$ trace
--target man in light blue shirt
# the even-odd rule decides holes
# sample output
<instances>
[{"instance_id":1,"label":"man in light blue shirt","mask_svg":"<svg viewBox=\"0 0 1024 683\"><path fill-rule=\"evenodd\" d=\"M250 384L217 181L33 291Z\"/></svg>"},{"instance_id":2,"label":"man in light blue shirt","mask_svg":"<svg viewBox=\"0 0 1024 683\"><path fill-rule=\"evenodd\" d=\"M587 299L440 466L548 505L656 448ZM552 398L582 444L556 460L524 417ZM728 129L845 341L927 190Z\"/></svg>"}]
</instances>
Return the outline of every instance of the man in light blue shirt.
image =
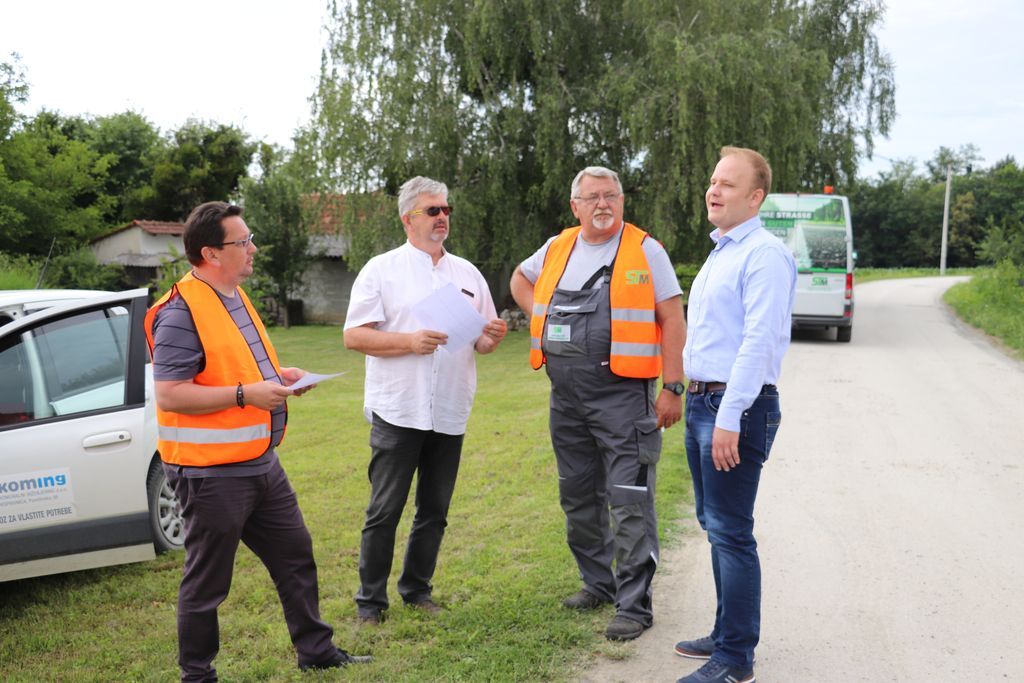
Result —
<instances>
[{"instance_id":1,"label":"man in light blue shirt","mask_svg":"<svg viewBox=\"0 0 1024 683\"><path fill-rule=\"evenodd\" d=\"M705 196L709 220L717 228L709 235L716 244L693 283L688 306L688 335L682 357L689 381L686 398L686 451L693 481L696 515L712 546L712 561L717 600L715 623L710 636L678 643L674 650L681 656L710 661L677 683L748 683L753 681L753 651L759 639L761 576L753 529L753 511L759 479L781 419L777 381L789 342L796 275L795 260L783 243L763 228L757 213L771 186L771 169L761 154L749 149L724 147Z\"/></svg>"}]
</instances>

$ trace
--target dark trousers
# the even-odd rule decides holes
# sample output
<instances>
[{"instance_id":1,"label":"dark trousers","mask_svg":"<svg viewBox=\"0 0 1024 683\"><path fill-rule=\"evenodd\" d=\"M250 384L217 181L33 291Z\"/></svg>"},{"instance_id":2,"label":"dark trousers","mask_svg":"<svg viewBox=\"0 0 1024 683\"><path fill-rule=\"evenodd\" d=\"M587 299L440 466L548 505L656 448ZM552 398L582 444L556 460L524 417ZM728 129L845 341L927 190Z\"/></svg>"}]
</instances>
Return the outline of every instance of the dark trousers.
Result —
<instances>
[{"instance_id":1,"label":"dark trousers","mask_svg":"<svg viewBox=\"0 0 1024 683\"><path fill-rule=\"evenodd\" d=\"M398 583L398 592L406 603L416 603L431 598L431 582L447 521L447 515L458 472L463 435L456 436L392 425L374 414L370 436L371 458L368 473L371 486L371 495L362 536L359 569L361 585L355 598L360 615L373 615L388 607L387 584L393 561L396 530L406 503L414 474L417 479L415 502L416 511L408 541L403 570Z\"/></svg>"},{"instance_id":2,"label":"dark trousers","mask_svg":"<svg viewBox=\"0 0 1024 683\"><path fill-rule=\"evenodd\" d=\"M237 547L240 540L256 554L268 569L279 595L288 628L300 665L325 661L335 654L332 628L320 618L317 575L310 535L305 525L295 494L279 462L266 474L247 477L186 478L178 475L171 466L165 469L181 505L184 519L186 560L178 600L179 663L182 681L216 681L216 670L211 664L219 649L218 607L229 593Z\"/></svg>"},{"instance_id":3,"label":"dark trousers","mask_svg":"<svg viewBox=\"0 0 1024 683\"><path fill-rule=\"evenodd\" d=\"M761 571L753 529L754 523L753 511L762 468L768 457L781 420L780 400L776 389L767 387L742 416L739 443L740 464L727 472L715 470L711 455L713 432L718 411L725 391L686 395L686 451L693 482L696 516L711 545L712 567L717 599L715 623L711 634L715 641L714 659L735 667L752 668L760 631Z\"/></svg>"}]
</instances>

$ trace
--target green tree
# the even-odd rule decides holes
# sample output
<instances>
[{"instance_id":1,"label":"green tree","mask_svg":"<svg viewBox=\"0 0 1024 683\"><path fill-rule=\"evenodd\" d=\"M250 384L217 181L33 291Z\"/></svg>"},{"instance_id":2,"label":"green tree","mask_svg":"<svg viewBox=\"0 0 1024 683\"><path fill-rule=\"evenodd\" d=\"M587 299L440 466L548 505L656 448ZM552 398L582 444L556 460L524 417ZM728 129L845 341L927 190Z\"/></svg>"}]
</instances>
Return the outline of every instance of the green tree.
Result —
<instances>
[{"instance_id":1,"label":"green tree","mask_svg":"<svg viewBox=\"0 0 1024 683\"><path fill-rule=\"evenodd\" d=\"M421 173L449 183L456 211L451 241L453 249L493 272L503 271L573 220L568 207L569 182L581 167L599 163L619 170L628 196L627 215L662 239L676 260L699 261L707 251L703 193L722 144L740 144L763 149L778 172L780 190L794 190L853 180L860 143L871 149L872 134L887 131L893 115L892 66L873 37L883 8L878 1L833 0L811 3L771 0L737 1L603 0L512 3L427 0L354 0L334 5L308 146L326 188L373 201L376 192L394 195L403 180ZM357 266L370 256L358 231L402 239L394 216L368 210L362 217L347 209L345 219L353 241L351 259Z\"/></svg>"},{"instance_id":2,"label":"green tree","mask_svg":"<svg viewBox=\"0 0 1024 683\"><path fill-rule=\"evenodd\" d=\"M131 111L97 118L90 122L86 140L90 147L101 155L110 155L112 159L104 188L106 194L114 199L106 218L107 223L114 225L123 224L143 216L131 215L126 209L129 197L151 183L155 163L169 145L159 134L158 130L141 114Z\"/></svg>"},{"instance_id":3,"label":"green tree","mask_svg":"<svg viewBox=\"0 0 1024 683\"><path fill-rule=\"evenodd\" d=\"M996 263L1005 255L1017 254L1019 245L1024 243L1024 170L1011 158L1003 159L990 168L980 168L974 145L966 145L957 153L941 147L923 173L918 172L910 161L895 162L889 171L881 172L875 180L859 182L850 195L859 265L882 267L934 266L939 263L946 164L951 164L955 172L952 178L948 254L948 265L973 267L979 263Z\"/></svg>"},{"instance_id":4,"label":"green tree","mask_svg":"<svg viewBox=\"0 0 1024 683\"><path fill-rule=\"evenodd\" d=\"M979 148L973 144L966 144L955 150L941 145L931 160L925 162L929 179L933 182L945 182L948 166L954 175L962 175L968 173L982 162Z\"/></svg>"},{"instance_id":5,"label":"green tree","mask_svg":"<svg viewBox=\"0 0 1024 683\"><path fill-rule=\"evenodd\" d=\"M11 54L11 62L0 62L0 141L6 138L19 120L19 115L15 107L16 104L24 103L28 95L28 87L25 80L25 74L20 65L20 60L18 54Z\"/></svg>"},{"instance_id":6,"label":"green tree","mask_svg":"<svg viewBox=\"0 0 1024 683\"><path fill-rule=\"evenodd\" d=\"M245 210L245 218L257 241L256 265L270 281L270 293L277 305L284 327L290 327L288 303L296 289L301 285L303 275L310 262L308 221L316 214L302 203L301 184L289 163L289 157L280 149L263 143L260 148L260 177L243 180L242 190Z\"/></svg>"},{"instance_id":7,"label":"green tree","mask_svg":"<svg viewBox=\"0 0 1024 683\"><path fill-rule=\"evenodd\" d=\"M57 253L74 251L104 230L104 219L112 200L103 191L112 157L95 152L84 141L67 138L63 118L48 112L43 112L32 120L22 125L0 143L0 249L14 253L47 254L52 242Z\"/></svg>"},{"instance_id":8,"label":"green tree","mask_svg":"<svg viewBox=\"0 0 1024 683\"><path fill-rule=\"evenodd\" d=\"M171 134L168 144L162 149L155 150L152 174L148 184L129 192L125 200L123 215L139 218L175 221L184 221L193 207L203 202L213 200L226 200L238 192L240 180L246 175L255 147L244 132L233 126L200 122L191 120Z\"/></svg>"}]
</instances>

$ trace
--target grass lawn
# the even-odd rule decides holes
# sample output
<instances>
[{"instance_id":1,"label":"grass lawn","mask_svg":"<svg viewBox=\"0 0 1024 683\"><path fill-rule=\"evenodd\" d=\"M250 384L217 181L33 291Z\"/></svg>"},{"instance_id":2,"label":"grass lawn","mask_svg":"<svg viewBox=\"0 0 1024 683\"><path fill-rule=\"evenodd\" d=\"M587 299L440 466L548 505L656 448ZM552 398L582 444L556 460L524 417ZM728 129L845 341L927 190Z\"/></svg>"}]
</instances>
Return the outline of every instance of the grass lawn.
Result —
<instances>
[{"instance_id":1,"label":"grass lawn","mask_svg":"<svg viewBox=\"0 0 1024 683\"><path fill-rule=\"evenodd\" d=\"M340 327L303 327L271 332L283 363L321 372L350 371L291 403L289 433L280 453L313 536L319 570L322 613L336 629L336 642L348 651L374 654L374 664L317 674L299 674L272 581L253 554L243 547L238 554L232 593L220 609L221 649L216 664L222 681L344 680L349 681L552 681L576 679L596 653L622 658L629 649L606 642L601 633L614 611L609 607L592 614L574 614L560 607L560 599L580 588L576 568L564 540L564 518L558 503L557 478L547 427L548 382L543 372L532 372L527 362L528 332L512 332L496 353L478 358L478 391L463 450L461 469L434 583L434 598L448 610L436 619L402 607L395 588L412 513L411 500L400 527L395 567L389 587L393 608L381 628L357 628L352 597L356 593L359 538L368 494L368 426L362 417L363 356L343 350ZM183 555L180 551L149 562L0 584L0 681L98 681L175 680L177 675L175 605ZM664 543L681 515L693 513L681 424L667 433L658 478L658 506ZM673 599L668 595L656 595L656 604Z\"/></svg>"},{"instance_id":2,"label":"grass lawn","mask_svg":"<svg viewBox=\"0 0 1024 683\"><path fill-rule=\"evenodd\" d=\"M939 277L939 268L856 268L854 277L855 285L876 280L921 277ZM970 275L977 271L973 268L947 268L946 275Z\"/></svg>"},{"instance_id":3,"label":"grass lawn","mask_svg":"<svg viewBox=\"0 0 1024 683\"><path fill-rule=\"evenodd\" d=\"M946 292L945 301L953 307L959 317L970 324L997 338L1015 352L1018 358L1024 359L1024 269L1005 262L993 268L978 269L970 281L955 285Z\"/></svg>"}]
</instances>

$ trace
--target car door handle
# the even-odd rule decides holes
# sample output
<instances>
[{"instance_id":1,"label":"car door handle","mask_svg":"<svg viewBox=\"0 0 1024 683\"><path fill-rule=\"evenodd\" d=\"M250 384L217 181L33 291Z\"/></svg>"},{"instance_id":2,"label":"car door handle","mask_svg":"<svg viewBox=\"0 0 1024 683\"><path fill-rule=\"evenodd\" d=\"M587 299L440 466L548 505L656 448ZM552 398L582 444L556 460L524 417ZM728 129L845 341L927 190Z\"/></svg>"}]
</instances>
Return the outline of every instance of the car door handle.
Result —
<instances>
[{"instance_id":1,"label":"car door handle","mask_svg":"<svg viewBox=\"0 0 1024 683\"><path fill-rule=\"evenodd\" d=\"M85 449L114 444L123 443L127 443L131 441L132 437L130 432L125 430L117 431L91 435L84 438L82 444Z\"/></svg>"}]
</instances>

